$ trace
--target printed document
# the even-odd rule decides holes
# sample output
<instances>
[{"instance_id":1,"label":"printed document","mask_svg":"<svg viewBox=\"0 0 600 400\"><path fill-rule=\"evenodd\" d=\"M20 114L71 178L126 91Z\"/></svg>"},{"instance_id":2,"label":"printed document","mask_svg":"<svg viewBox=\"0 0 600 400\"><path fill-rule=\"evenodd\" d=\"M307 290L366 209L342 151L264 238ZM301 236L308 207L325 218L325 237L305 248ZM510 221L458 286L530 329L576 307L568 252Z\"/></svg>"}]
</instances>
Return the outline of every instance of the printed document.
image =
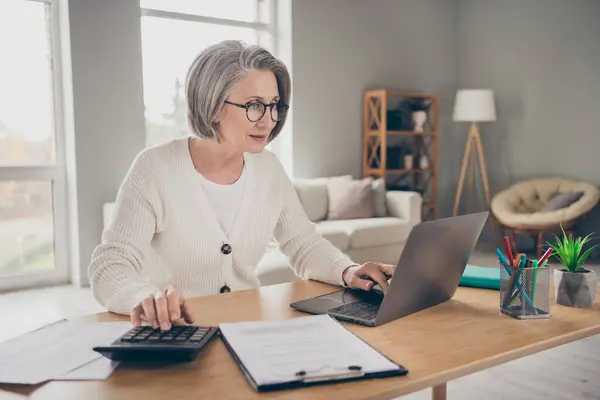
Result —
<instances>
[{"instance_id":1,"label":"printed document","mask_svg":"<svg viewBox=\"0 0 600 400\"><path fill-rule=\"evenodd\" d=\"M221 333L229 344L258 386L272 384L284 383L301 379L295 374L304 370L306 378L341 374L352 372L351 366L360 366L364 374L400 370L399 366L388 359L328 315L317 315L281 321L274 321L223 323L219 326Z\"/></svg>"}]
</instances>

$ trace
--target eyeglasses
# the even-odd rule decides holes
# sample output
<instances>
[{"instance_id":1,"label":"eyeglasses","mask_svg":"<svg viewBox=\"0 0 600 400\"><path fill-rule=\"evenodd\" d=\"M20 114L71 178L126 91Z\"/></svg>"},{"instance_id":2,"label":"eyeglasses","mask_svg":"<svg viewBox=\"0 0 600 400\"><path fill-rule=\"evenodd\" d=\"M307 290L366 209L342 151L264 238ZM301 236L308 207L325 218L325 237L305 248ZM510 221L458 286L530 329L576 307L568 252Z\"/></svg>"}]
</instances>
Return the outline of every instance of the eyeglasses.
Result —
<instances>
[{"instance_id":1,"label":"eyeglasses","mask_svg":"<svg viewBox=\"0 0 600 400\"><path fill-rule=\"evenodd\" d=\"M232 105L240 108L244 108L246 112L247 119L252 122L256 122L260 120L265 115L266 110L269 106L271 119L275 122L281 121L289 108L289 106L281 102L267 104L257 101L252 101L248 103L244 104L235 103L225 100L224 103Z\"/></svg>"}]
</instances>

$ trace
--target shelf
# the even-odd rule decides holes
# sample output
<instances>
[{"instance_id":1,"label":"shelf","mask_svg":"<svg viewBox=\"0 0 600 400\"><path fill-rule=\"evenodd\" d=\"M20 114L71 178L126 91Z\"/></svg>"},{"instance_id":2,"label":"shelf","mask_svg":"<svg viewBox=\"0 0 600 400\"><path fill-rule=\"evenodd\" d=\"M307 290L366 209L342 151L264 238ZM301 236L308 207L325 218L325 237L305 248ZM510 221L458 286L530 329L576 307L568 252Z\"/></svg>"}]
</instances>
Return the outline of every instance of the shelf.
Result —
<instances>
[{"instance_id":1,"label":"shelf","mask_svg":"<svg viewBox=\"0 0 600 400\"><path fill-rule=\"evenodd\" d=\"M406 130L389 130L385 132L388 135L408 135L419 136L436 135L438 131L428 131L418 132ZM381 133L377 130L368 130L367 133L368 136L377 136Z\"/></svg>"},{"instance_id":2,"label":"shelf","mask_svg":"<svg viewBox=\"0 0 600 400\"><path fill-rule=\"evenodd\" d=\"M421 172L424 173L429 172L433 172L433 169L431 168L419 169L421 168L414 168L412 169L387 169L386 172L389 173L395 174L408 173L417 173Z\"/></svg>"},{"instance_id":3,"label":"shelf","mask_svg":"<svg viewBox=\"0 0 600 400\"><path fill-rule=\"evenodd\" d=\"M389 135L418 135L416 136L425 135L435 135L438 133L435 131L428 131L418 132L414 131L396 130L388 130L387 133Z\"/></svg>"},{"instance_id":4,"label":"shelf","mask_svg":"<svg viewBox=\"0 0 600 400\"><path fill-rule=\"evenodd\" d=\"M394 97L413 98L426 98L428 99L434 97L438 97L430 94L418 93L411 93L392 90L386 90L388 96Z\"/></svg>"},{"instance_id":5,"label":"shelf","mask_svg":"<svg viewBox=\"0 0 600 400\"><path fill-rule=\"evenodd\" d=\"M439 97L435 94L417 93L383 89L366 90L363 95L363 131L362 176L383 179L387 190L405 190L419 192L423 198L422 217L423 221L437 218L438 182L438 168L439 106ZM409 99L421 98L428 100L427 120L423 132L415 131L408 123L408 109L394 108L397 99L387 101L391 96ZM413 163L403 163L405 154L414 154ZM419 164L419 157L426 157L429 164ZM388 112L399 109L401 114ZM405 103L410 108L415 103ZM427 165L427 168L419 168L421 165ZM402 168L409 165L413 168Z\"/></svg>"},{"instance_id":6,"label":"shelf","mask_svg":"<svg viewBox=\"0 0 600 400\"><path fill-rule=\"evenodd\" d=\"M388 135L410 135L419 136L436 135L438 131L427 131L419 132L407 130L389 130L385 132ZM377 136L381 133L377 130L368 130L367 133L368 136Z\"/></svg>"}]
</instances>

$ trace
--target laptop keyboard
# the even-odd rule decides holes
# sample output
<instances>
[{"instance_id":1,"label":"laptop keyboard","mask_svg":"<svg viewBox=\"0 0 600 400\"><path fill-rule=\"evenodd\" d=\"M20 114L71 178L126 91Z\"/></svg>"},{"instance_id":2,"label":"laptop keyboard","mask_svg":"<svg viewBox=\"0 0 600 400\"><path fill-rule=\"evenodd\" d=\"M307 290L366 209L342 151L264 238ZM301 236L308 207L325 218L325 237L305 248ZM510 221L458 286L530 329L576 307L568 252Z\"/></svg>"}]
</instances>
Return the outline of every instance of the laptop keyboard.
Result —
<instances>
[{"instance_id":1,"label":"laptop keyboard","mask_svg":"<svg viewBox=\"0 0 600 400\"><path fill-rule=\"evenodd\" d=\"M377 315L380 305L364 302L355 302L342 305L328 310L328 313L333 313L345 315L347 316L365 319L375 319Z\"/></svg>"}]
</instances>

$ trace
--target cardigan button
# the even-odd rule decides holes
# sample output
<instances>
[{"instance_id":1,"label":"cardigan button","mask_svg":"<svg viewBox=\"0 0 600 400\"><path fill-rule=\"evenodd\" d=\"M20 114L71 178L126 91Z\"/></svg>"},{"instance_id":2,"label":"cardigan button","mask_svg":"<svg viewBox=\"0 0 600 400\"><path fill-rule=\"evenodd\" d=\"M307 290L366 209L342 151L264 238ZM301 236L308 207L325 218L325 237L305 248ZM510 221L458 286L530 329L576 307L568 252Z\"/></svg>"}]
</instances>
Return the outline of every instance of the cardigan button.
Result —
<instances>
[{"instance_id":1,"label":"cardigan button","mask_svg":"<svg viewBox=\"0 0 600 400\"><path fill-rule=\"evenodd\" d=\"M221 248L221 251L222 253L227 255L231 253L232 252L232 248L231 245L227 244L223 244Z\"/></svg>"},{"instance_id":2,"label":"cardigan button","mask_svg":"<svg viewBox=\"0 0 600 400\"><path fill-rule=\"evenodd\" d=\"M220 292L221 293L227 293L231 292L231 290L228 286L224 285L226 286L221 287Z\"/></svg>"}]
</instances>

